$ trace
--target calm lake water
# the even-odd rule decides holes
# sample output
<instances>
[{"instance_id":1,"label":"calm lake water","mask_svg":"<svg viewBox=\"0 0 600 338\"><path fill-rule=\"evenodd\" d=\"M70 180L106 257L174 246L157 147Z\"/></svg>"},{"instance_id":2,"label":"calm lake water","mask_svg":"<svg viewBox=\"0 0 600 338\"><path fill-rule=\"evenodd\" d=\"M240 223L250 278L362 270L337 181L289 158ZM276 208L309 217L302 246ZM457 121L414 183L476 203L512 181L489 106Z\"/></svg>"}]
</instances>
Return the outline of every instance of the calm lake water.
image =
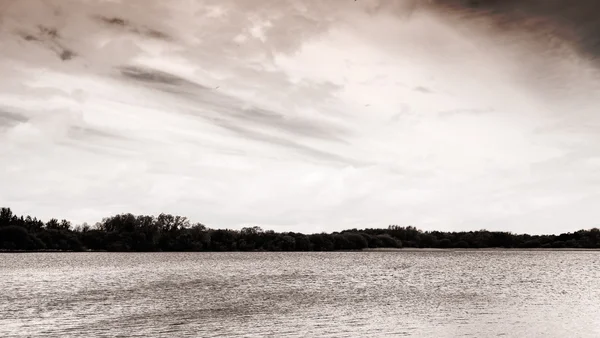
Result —
<instances>
[{"instance_id":1,"label":"calm lake water","mask_svg":"<svg viewBox=\"0 0 600 338\"><path fill-rule=\"evenodd\" d=\"M600 252L562 252L485 251L481 252L381 252L325 253L50 253L0 254L0 337L365 337L600 337Z\"/></svg>"}]
</instances>

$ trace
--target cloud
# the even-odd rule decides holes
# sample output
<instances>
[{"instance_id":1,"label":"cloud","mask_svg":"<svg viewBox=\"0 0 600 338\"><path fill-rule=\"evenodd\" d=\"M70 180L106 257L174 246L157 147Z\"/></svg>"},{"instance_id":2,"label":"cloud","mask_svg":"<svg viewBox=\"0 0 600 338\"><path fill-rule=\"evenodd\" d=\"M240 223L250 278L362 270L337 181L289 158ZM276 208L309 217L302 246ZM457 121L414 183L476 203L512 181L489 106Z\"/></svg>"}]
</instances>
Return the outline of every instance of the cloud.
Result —
<instances>
[{"instance_id":1,"label":"cloud","mask_svg":"<svg viewBox=\"0 0 600 338\"><path fill-rule=\"evenodd\" d=\"M552 232L594 226L593 207L598 186L596 157L600 125L597 110L598 68L588 46L592 23L575 23L587 7L578 7L561 22L551 2L546 9L535 2L481 2L474 8L458 2L372 1L172 1L129 0L125 1L23 0L3 2L0 11L0 76L0 161L9 164L0 168L0 204L43 217L63 217L91 223L115 212L179 213L212 226L237 227L249 224L306 232L404 223L445 230L490 228L515 231ZM67 50L73 53L69 59L60 56Z\"/></svg>"},{"instance_id":2,"label":"cloud","mask_svg":"<svg viewBox=\"0 0 600 338\"><path fill-rule=\"evenodd\" d=\"M27 122L29 120L28 119L25 115L21 114L4 111L0 110L0 127L13 127L21 123Z\"/></svg>"},{"instance_id":3,"label":"cloud","mask_svg":"<svg viewBox=\"0 0 600 338\"><path fill-rule=\"evenodd\" d=\"M599 41L600 24L592 13L598 10L598 3L592 0L579 0L572 2L568 2L557 0L508 0L504 1L492 0L465 1L459 0L433 0L434 7L457 12L462 16L477 20L485 20L488 24L492 24L495 30L501 32L529 32L532 37L541 38L536 42L546 46L546 52L553 52L549 46L557 47L556 43L574 45L582 52L592 57L596 57L600 54Z\"/></svg>"},{"instance_id":4,"label":"cloud","mask_svg":"<svg viewBox=\"0 0 600 338\"><path fill-rule=\"evenodd\" d=\"M237 98L219 91L220 87L210 88L170 73L155 70L150 68L132 67L126 67L121 70L122 75L155 89L179 96L197 106L206 109L189 109L192 114L203 117L229 130L250 134L248 129L239 128L240 125L253 125L258 128L279 130L286 133L335 141L343 141L344 135L348 133L341 127L329 124L325 121L308 119L302 116L290 116L284 113L280 113L267 109L250 106L245 102Z\"/></svg>"}]
</instances>

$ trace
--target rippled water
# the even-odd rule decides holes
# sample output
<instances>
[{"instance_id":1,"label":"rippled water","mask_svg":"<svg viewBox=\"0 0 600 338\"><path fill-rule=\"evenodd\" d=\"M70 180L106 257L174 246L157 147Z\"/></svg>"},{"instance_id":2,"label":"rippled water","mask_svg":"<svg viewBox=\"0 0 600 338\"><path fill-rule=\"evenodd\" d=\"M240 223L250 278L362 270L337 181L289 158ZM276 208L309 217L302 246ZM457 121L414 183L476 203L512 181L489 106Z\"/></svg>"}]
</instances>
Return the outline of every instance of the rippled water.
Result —
<instances>
[{"instance_id":1,"label":"rippled water","mask_svg":"<svg viewBox=\"0 0 600 338\"><path fill-rule=\"evenodd\" d=\"M56 253L0 254L0 337L218 337L257 337L261 336L288 337L383 337L404 336L427 337L600 337L600 252L449 252L278 253Z\"/></svg>"}]
</instances>

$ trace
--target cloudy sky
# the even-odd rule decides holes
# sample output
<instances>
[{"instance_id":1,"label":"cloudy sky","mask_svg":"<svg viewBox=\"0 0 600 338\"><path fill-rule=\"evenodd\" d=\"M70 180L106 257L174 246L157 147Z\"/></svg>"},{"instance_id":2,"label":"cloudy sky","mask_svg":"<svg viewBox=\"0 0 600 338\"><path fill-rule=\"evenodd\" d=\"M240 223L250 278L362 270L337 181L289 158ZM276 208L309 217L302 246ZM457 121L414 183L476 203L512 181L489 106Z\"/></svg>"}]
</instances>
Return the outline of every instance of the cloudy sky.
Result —
<instances>
[{"instance_id":1,"label":"cloudy sky","mask_svg":"<svg viewBox=\"0 0 600 338\"><path fill-rule=\"evenodd\" d=\"M0 205L11 207L16 213L93 223L115 213L156 214L162 212L184 215L210 226L234 228L252 224L275 230L310 232L409 224L424 229L453 230L485 229L535 233L553 233L595 227L600 223L600 60L596 3L555 1L361 0L242 0L0 0Z\"/></svg>"}]
</instances>

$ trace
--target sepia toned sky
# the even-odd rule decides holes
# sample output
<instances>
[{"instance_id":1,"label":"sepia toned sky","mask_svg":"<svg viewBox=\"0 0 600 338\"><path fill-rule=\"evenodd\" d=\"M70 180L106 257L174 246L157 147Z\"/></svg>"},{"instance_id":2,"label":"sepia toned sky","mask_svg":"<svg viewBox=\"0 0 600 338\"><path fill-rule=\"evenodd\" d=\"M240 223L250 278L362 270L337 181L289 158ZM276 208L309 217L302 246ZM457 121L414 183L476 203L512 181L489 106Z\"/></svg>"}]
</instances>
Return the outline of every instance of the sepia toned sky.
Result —
<instances>
[{"instance_id":1,"label":"sepia toned sky","mask_svg":"<svg viewBox=\"0 0 600 338\"><path fill-rule=\"evenodd\" d=\"M93 223L108 215L124 212L143 214L174 213L218 228L256 225L279 231L317 232L398 224L438 230L500 230L535 233L555 233L599 226L600 208L600 24L594 17L600 6L591 1L525 0L419 1L335 0L321 1L263 0L0 0L0 205L12 207L16 213Z\"/></svg>"}]
</instances>

